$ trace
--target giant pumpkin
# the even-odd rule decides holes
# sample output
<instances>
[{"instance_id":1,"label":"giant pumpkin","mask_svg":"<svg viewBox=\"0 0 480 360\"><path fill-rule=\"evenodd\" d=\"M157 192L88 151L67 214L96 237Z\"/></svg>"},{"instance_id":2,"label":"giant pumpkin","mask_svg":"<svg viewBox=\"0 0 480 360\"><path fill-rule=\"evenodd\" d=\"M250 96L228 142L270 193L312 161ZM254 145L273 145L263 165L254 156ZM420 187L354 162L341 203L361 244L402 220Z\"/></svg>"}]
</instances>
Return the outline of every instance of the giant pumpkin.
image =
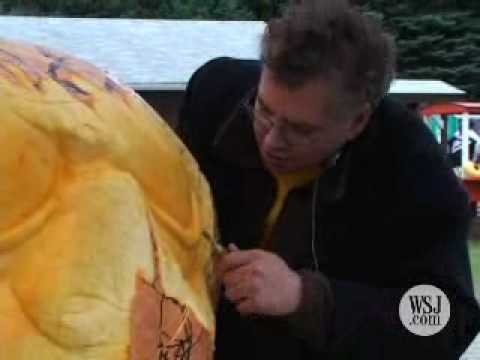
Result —
<instances>
[{"instance_id":1,"label":"giant pumpkin","mask_svg":"<svg viewBox=\"0 0 480 360\"><path fill-rule=\"evenodd\" d=\"M190 154L160 117L136 94L87 62L41 47L0 39L0 360L107 360L208 359L212 357L214 334L214 286L212 264L216 246L214 215L208 185Z\"/></svg>"}]
</instances>

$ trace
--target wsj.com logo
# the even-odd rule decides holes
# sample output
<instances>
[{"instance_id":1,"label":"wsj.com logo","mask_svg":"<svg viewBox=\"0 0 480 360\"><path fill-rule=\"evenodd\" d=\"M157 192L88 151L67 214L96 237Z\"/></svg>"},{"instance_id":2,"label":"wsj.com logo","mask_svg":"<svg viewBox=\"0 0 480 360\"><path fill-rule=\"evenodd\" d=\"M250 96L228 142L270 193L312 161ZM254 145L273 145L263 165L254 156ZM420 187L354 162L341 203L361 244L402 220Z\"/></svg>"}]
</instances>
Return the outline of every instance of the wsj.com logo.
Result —
<instances>
[{"instance_id":1,"label":"wsj.com logo","mask_svg":"<svg viewBox=\"0 0 480 360\"><path fill-rule=\"evenodd\" d=\"M443 291L436 287L431 285L419 285L409 289L403 296L400 302L399 311L400 318L406 329L415 334L421 336L431 336L441 331L448 323L450 316L450 303L448 298Z\"/></svg>"}]
</instances>

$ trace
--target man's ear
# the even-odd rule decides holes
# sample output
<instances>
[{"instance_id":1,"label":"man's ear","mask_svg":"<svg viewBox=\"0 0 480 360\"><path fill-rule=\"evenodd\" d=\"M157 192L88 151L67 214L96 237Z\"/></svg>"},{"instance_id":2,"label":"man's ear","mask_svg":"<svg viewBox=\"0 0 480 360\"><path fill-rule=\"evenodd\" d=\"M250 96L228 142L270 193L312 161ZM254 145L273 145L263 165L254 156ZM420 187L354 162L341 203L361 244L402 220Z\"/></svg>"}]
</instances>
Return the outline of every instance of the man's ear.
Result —
<instances>
[{"instance_id":1,"label":"man's ear","mask_svg":"<svg viewBox=\"0 0 480 360\"><path fill-rule=\"evenodd\" d=\"M347 136L347 140L349 141L353 140L357 137L362 133L369 122L372 112L370 103L365 103L360 110L356 115L350 122Z\"/></svg>"}]
</instances>

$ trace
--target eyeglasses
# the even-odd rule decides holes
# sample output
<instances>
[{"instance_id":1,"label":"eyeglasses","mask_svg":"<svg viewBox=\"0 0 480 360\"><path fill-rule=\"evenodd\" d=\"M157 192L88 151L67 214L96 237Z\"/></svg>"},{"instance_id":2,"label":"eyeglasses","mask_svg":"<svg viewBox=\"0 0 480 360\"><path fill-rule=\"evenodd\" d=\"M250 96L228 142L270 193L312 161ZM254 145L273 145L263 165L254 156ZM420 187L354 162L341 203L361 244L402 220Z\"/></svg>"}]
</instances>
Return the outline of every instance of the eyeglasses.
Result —
<instances>
[{"instance_id":1,"label":"eyeglasses","mask_svg":"<svg viewBox=\"0 0 480 360\"><path fill-rule=\"evenodd\" d=\"M319 130L315 130L298 127L287 122L281 122L275 121L273 117L266 111L258 101L256 97L252 96L247 98L242 105L244 109L252 121L264 131L269 132L276 129L287 146L301 146L313 143L318 137Z\"/></svg>"}]
</instances>

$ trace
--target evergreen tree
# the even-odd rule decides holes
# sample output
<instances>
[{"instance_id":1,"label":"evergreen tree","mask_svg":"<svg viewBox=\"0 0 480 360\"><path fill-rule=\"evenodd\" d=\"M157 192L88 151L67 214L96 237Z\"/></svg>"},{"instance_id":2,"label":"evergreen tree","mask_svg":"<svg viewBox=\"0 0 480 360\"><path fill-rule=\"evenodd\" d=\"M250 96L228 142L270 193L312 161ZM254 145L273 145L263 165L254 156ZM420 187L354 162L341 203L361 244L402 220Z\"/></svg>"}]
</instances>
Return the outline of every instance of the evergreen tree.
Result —
<instances>
[{"instance_id":1,"label":"evergreen tree","mask_svg":"<svg viewBox=\"0 0 480 360\"><path fill-rule=\"evenodd\" d=\"M391 21L397 37L399 76L407 78L436 78L446 81L467 91L469 95L473 97L480 96L480 33L478 23L478 18L471 13L464 12L458 13L446 12L432 15L428 14L417 16L404 16L392 17Z\"/></svg>"},{"instance_id":2,"label":"evergreen tree","mask_svg":"<svg viewBox=\"0 0 480 360\"><path fill-rule=\"evenodd\" d=\"M398 77L405 78L420 79L431 78L444 80L466 91L471 98L480 98L480 13L477 1L462 0L429 0L421 2L405 1L401 3L393 3L388 0L369 0L361 3L366 11L372 12L383 21L385 25L395 37L398 50Z\"/></svg>"}]
</instances>

